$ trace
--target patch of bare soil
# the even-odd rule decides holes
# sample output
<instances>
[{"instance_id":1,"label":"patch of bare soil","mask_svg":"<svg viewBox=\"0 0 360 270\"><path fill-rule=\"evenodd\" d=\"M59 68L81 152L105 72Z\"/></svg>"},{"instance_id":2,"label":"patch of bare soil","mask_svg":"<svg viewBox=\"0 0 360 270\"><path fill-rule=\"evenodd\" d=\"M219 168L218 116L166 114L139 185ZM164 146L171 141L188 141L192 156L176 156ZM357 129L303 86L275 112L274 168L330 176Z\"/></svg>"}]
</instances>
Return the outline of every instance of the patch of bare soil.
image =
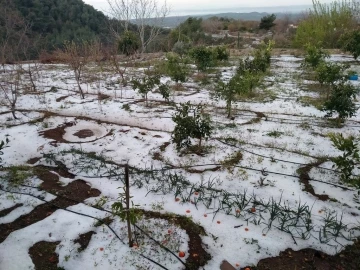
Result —
<instances>
[{"instance_id":1,"label":"patch of bare soil","mask_svg":"<svg viewBox=\"0 0 360 270\"><path fill-rule=\"evenodd\" d=\"M328 195L324 194L316 194L311 184L310 183L310 179L309 174L310 170L314 167L320 166L323 162L324 164L324 160L320 160L313 163L309 164L304 167L300 168L298 172L299 172L300 182L305 185L304 186L303 190L311 194L319 199L323 201L327 201L330 197Z\"/></svg>"},{"instance_id":2,"label":"patch of bare soil","mask_svg":"<svg viewBox=\"0 0 360 270\"><path fill-rule=\"evenodd\" d=\"M66 208L70 206L78 204L78 201L83 201L91 197L98 197L101 193L99 190L91 188L84 180L75 180L66 186L61 186L58 176L50 171L54 171L63 177L72 178L75 176L67 172L62 168L54 169L56 168L48 168L44 166L39 166L34 168L35 173L43 182L39 188L55 195L63 196L55 199L48 203L45 203L34 208L34 210L27 214L23 215L11 223L0 224L0 243L6 239L10 233L28 226L44 219L60 208Z\"/></svg>"},{"instance_id":3,"label":"patch of bare soil","mask_svg":"<svg viewBox=\"0 0 360 270\"><path fill-rule=\"evenodd\" d=\"M73 135L78 137L81 138L86 138L94 136L94 132L92 130L88 129L84 129L82 130L81 130L73 134Z\"/></svg>"},{"instance_id":4,"label":"patch of bare soil","mask_svg":"<svg viewBox=\"0 0 360 270\"><path fill-rule=\"evenodd\" d=\"M40 131L39 134L40 135L46 138L55 140L56 142L65 143L69 143L67 140L63 139L63 137L65 133L65 129L74 125L76 124L73 122L67 122L69 123L65 123L53 129L49 129L44 131Z\"/></svg>"},{"instance_id":5,"label":"patch of bare soil","mask_svg":"<svg viewBox=\"0 0 360 270\"><path fill-rule=\"evenodd\" d=\"M186 269L189 270L202 269L201 266L203 266L211 259L211 255L204 249L201 237L201 235L206 235L204 228L197 224L192 221L192 220L185 216L176 215L172 214L162 214L158 212L148 211L143 211L144 217L153 218L164 219L174 224L178 225L181 229L185 230L189 237L189 244L188 242L189 249L188 251L189 255L186 261Z\"/></svg>"},{"instance_id":6,"label":"patch of bare soil","mask_svg":"<svg viewBox=\"0 0 360 270\"><path fill-rule=\"evenodd\" d=\"M24 204L19 203L21 204L17 204L9 208L7 208L5 209L0 211L0 218L5 216L7 215L17 208L22 206Z\"/></svg>"},{"instance_id":7,"label":"patch of bare soil","mask_svg":"<svg viewBox=\"0 0 360 270\"><path fill-rule=\"evenodd\" d=\"M58 270L57 264L59 263L58 255L55 251L57 245L61 243L59 242L48 242L42 241L33 245L29 250L29 254L35 266L35 270Z\"/></svg>"},{"instance_id":8,"label":"patch of bare soil","mask_svg":"<svg viewBox=\"0 0 360 270\"><path fill-rule=\"evenodd\" d=\"M95 232L93 231L89 231L89 232L82 234L80 234L78 238L74 240L74 243L76 243L80 244L80 247L78 248L78 252L80 252L86 249L89 244L90 241L93 234L95 234Z\"/></svg>"},{"instance_id":9,"label":"patch of bare soil","mask_svg":"<svg viewBox=\"0 0 360 270\"><path fill-rule=\"evenodd\" d=\"M332 256L313 249L305 249L297 251L293 251L292 249L288 249L280 253L279 256L271 258L267 258L260 261L256 267L252 268L254 270L291 270L295 269L300 270L300 269L313 270L356 270L360 269L360 241L356 240L353 245L346 247L343 251L336 255Z\"/></svg>"}]
</instances>

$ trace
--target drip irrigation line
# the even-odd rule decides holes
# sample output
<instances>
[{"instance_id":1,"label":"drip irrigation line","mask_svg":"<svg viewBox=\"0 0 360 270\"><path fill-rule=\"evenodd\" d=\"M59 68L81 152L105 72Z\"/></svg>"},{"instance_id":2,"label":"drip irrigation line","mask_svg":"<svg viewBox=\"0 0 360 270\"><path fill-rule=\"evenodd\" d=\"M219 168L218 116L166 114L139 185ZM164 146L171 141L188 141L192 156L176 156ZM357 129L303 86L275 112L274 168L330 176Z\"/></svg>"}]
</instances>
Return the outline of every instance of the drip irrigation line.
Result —
<instances>
[{"instance_id":1,"label":"drip irrigation line","mask_svg":"<svg viewBox=\"0 0 360 270\"><path fill-rule=\"evenodd\" d=\"M125 244L123 241L110 226L105 223L100 219L96 217L93 217L93 216L81 213L71 210L61 207L49 201L47 201L41 198L30 193L15 191L6 190L4 189L0 186L0 190L4 192L22 195L25 195L30 196L44 202L45 203L53 206L59 209L79 215L94 219L106 225L114 234L125 246ZM32 187L37 189L39 189L36 187Z\"/></svg>"},{"instance_id":2,"label":"drip irrigation line","mask_svg":"<svg viewBox=\"0 0 360 270\"><path fill-rule=\"evenodd\" d=\"M105 223L100 219L96 217L89 215L64 208L61 207L49 201L47 201L41 198L29 193L13 191L6 190L1 187L3 186L0 186L0 190L7 193L11 193L15 194L24 195L30 196L44 202L45 203L53 206L57 208L74 214L83 216L94 219L100 222L108 227L118 239L121 243L125 245L125 242L119 237L111 226ZM169 270L169 269L160 264L144 255L141 253L139 253L140 256L148 260L162 268L162 269ZM69 200L73 200L62 196L55 195ZM93 208L100 210L102 210L94 207ZM32 187L38 189L40 188L34 187ZM82 202L78 202L81 203L86 204Z\"/></svg>"},{"instance_id":3,"label":"drip irrigation line","mask_svg":"<svg viewBox=\"0 0 360 270\"><path fill-rule=\"evenodd\" d=\"M228 143L220 140L221 139L214 139L224 144L241 150L248 153L265 158L287 163L304 166L310 165L308 164L307 164L296 162L286 160L278 159L263 155L256 153L253 152L245 149L241 147L234 145ZM326 170L338 173L340 172L332 169L331 169L318 166L317 168Z\"/></svg>"},{"instance_id":4,"label":"drip irrigation line","mask_svg":"<svg viewBox=\"0 0 360 270\"><path fill-rule=\"evenodd\" d=\"M30 188L35 189L36 189L39 191L44 191L57 197L71 201L75 202L79 204L83 204L91 208L92 208L108 213L113 214L112 212L101 207L95 207L91 205L89 205L81 201L80 201L70 198L61 195L55 194L54 194L45 190L40 187L36 187L28 185L22 184L18 185L21 186ZM161 244L160 242L156 240L137 225L135 223L134 226L138 229L146 236L153 241L158 245L165 250L170 253L177 259L186 267L188 266L174 253L169 249ZM120 241L122 241L123 244L125 244L122 240L118 237Z\"/></svg>"}]
</instances>

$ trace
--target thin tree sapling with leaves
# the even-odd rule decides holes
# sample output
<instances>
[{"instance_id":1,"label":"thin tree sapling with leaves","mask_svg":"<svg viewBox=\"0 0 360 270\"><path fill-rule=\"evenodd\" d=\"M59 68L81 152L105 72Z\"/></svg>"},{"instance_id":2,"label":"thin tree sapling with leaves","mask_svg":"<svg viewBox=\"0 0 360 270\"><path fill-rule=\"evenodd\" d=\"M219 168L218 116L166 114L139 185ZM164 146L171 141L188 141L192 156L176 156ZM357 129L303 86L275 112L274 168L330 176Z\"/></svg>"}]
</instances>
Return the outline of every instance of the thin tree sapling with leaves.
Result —
<instances>
[{"instance_id":1,"label":"thin tree sapling with leaves","mask_svg":"<svg viewBox=\"0 0 360 270\"><path fill-rule=\"evenodd\" d=\"M360 30L357 29L357 30L350 31L345 33L341 36L340 42L342 46L343 50L344 50L351 53L356 61L359 56L360 56Z\"/></svg>"},{"instance_id":2,"label":"thin tree sapling with leaves","mask_svg":"<svg viewBox=\"0 0 360 270\"><path fill-rule=\"evenodd\" d=\"M360 91L351 84L341 81L341 82L332 86L330 95L328 100L324 104L322 110L327 112L326 117L330 117L336 112L338 115L338 120L342 120L346 118L354 116L358 108L355 103L356 94Z\"/></svg>"},{"instance_id":3,"label":"thin tree sapling with leaves","mask_svg":"<svg viewBox=\"0 0 360 270\"><path fill-rule=\"evenodd\" d=\"M328 135L334 147L343 152L341 156L334 157L330 159L335 163L333 167L340 171L340 180L345 183L349 183L354 185L358 188L360 188L360 178L353 176L353 171L356 165L360 162L360 158L358 146L359 140L353 136L345 137L340 133L331 133Z\"/></svg>"},{"instance_id":4,"label":"thin tree sapling with leaves","mask_svg":"<svg viewBox=\"0 0 360 270\"><path fill-rule=\"evenodd\" d=\"M175 54L171 53L170 53L166 55L167 60L165 63L167 74L170 78L178 84L181 82L185 82L187 80L188 72L189 74L189 69L186 63L180 57Z\"/></svg>"},{"instance_id":5,"label":"thin tree sapling with leaves","mask_svg":"<svg viewBox=\"0 0 360 270\"><path fill-rule=\"evenodd\" d=\"M176 144L177 151L180 151L181 149L190 147L192 145L191 138L198 139L198 147L201 148L203 139L207 140L210 136L213 128L211 124L210 116L204 113L204 105L201 104L197 105L193 105L189 102L180 104L172 118L176 125L172 133L172 142Z\"/></svg>"},{"instance_id":6,"label":"thin tree sapling with leaves","mask_svg":"<svg viewBox=\"0 0 360 270\"><path fill-rule=\"evenodd\" d=\"M144 97L146 102L146 106L148 106L148 93L152 91L153 90L155 86L160 84L160 76L158 75L147 75L139 79L135 79L131 81L133 86L132 86L134 90L138 90L139 93Z\"/></svg>"}]
</instances>

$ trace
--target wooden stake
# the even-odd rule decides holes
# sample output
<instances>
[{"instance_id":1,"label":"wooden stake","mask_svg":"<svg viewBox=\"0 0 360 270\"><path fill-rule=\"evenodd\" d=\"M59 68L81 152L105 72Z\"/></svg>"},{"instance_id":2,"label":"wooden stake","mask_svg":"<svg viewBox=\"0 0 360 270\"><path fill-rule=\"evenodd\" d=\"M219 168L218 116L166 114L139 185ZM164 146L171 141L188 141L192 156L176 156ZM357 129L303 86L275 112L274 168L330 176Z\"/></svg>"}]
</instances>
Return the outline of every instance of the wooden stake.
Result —
<instances>
[{"instance_id":1,"label":"wooden stake","mask_svg":"<svg viewBox=\"0 0 360 270\"><path fill-rule=\"evenodd\" d=\"M125 182L126 188L125 192L126 200L126 207L127 219L128 233L129 243L129 247L132 247L133 245L131 228L130 215L130 193L129 186L130 188L129 181L129 167L127 163L125 166Z\"/></svg>"}]
</instances>

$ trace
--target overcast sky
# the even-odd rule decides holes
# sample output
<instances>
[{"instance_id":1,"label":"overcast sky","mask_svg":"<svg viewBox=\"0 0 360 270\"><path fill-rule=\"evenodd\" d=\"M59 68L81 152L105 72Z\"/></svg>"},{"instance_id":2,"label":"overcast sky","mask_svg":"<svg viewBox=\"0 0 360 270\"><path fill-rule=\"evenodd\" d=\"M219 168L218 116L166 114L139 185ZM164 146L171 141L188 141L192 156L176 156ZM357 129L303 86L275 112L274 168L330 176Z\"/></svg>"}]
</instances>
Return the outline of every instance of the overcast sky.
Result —
<instances>
[{"instance_id":1,"label":"overcast sky","mask_svg":"<svg viewBox=\"0 0 360 270\"><path fill-rule=\"evenodd\" d=\"M223 0L167 0L167 2L170 6L172 15L176 15L178 14L185 15L184 12L191 11L195 12L205 10L214 10L219 9L220 12L224 12L225 8L229 12L241 12L241 10L236 10L236 8L245 7L257 7L278 6L301 5L311 5L313 0L291 0L293 1L285 0ZM82 0L86 3L92 5L97 9L102 11L106 11L108 6L107 0ZM328 2L332 2L334 0L321 0L322 3ZM158 0L159 2L163 2L165 0Z\"/></svg>"}]
</instances>

